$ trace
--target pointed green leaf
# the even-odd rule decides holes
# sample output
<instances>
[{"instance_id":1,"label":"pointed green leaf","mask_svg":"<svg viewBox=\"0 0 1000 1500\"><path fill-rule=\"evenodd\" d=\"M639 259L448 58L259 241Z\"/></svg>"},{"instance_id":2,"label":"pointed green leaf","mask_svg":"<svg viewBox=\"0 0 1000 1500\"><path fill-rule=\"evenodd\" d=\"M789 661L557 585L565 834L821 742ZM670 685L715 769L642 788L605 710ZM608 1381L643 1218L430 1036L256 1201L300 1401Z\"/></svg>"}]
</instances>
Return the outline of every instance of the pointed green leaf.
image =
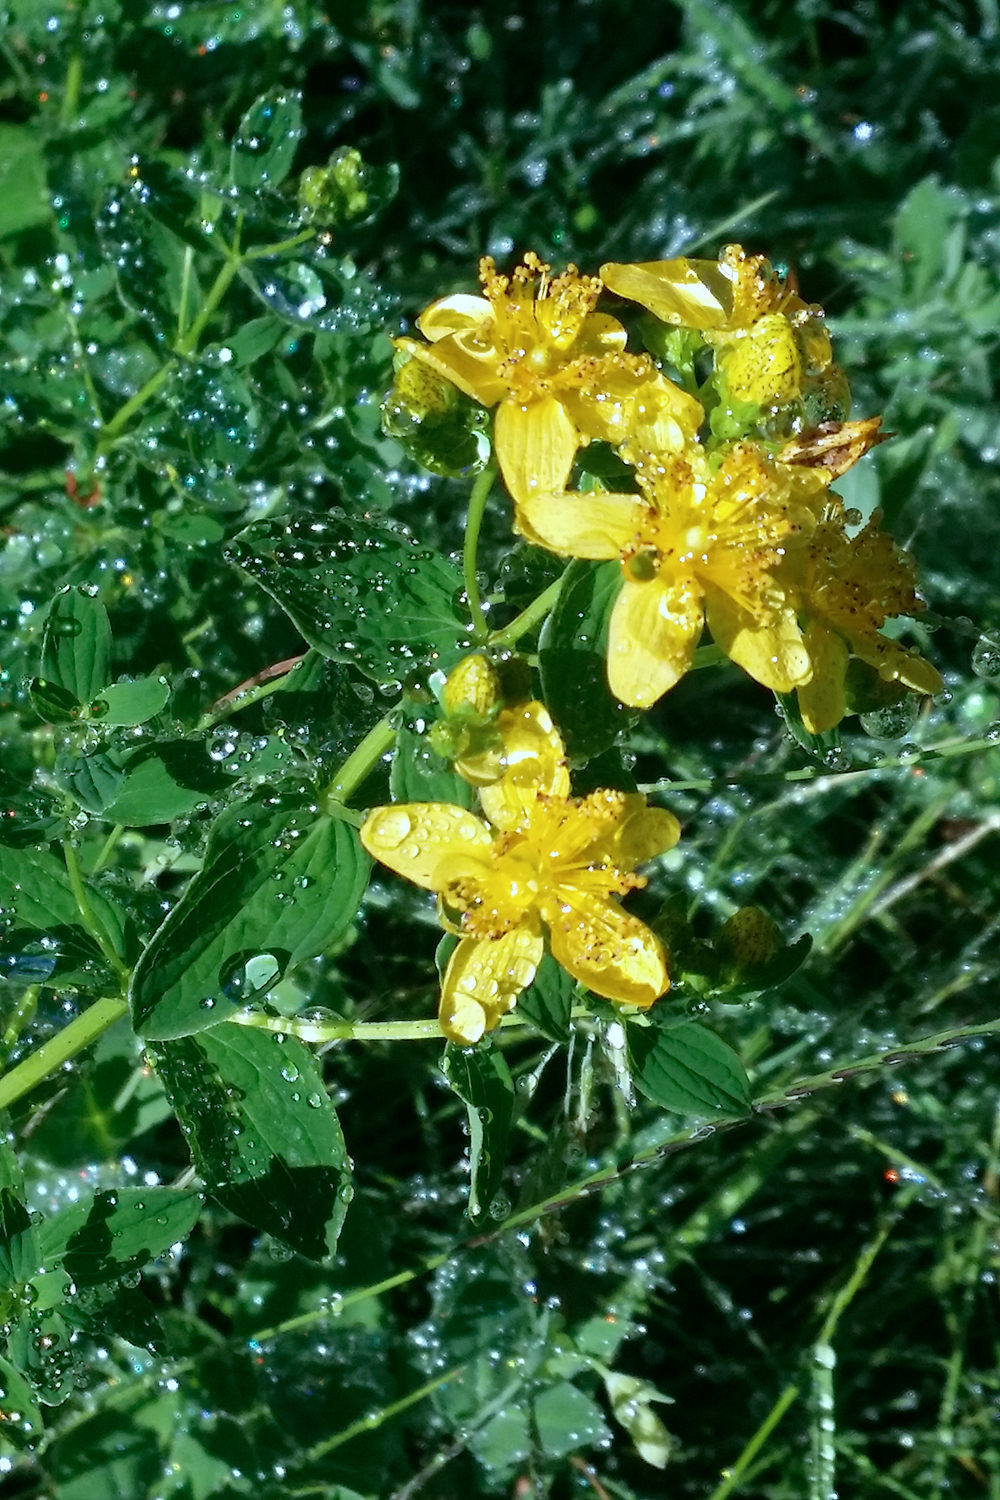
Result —
<instances>
[{"instance_id":1,"label":"pointed green leaf","mask_svg":"<svg viewBox=\"0 0 1000 1500\"><path fill-rule=\"evenodd\" d=\"M9 1144L4 1139L0 1144L0 1289L26 1284L41 1266L37 1232L26 1205L23 1176L17 1159Z\"/></svg>"},{"instance_id":2,"label":"pointed green leaf","mask_svg":"<svg viewBox=\"0 0 1000 1500\"><path fill-rule=\"evenodd\" d=\"M227 1023L205 1032L152 1047L151 1052L207 1188L226 1208L310 1258L321 1259L333 1250L351 1194L350 1165L337 1117L325 1088L317 1061L303 1043L265 1031Z\"/></svg>"},{"instance_id":3,"label":"pointed green leaf","mask_svg":"<svg viewBox=\"0 0 1000 1500\"><path fill-rule=\"evenodd\" d=\"M33 848L18 849L0 846L0 905L12 913L16 925L44 932L53 928L84 925L64 863L47 849ZM114 943L120 956L124 951L125 912L93 885L84 883L92 912Z\"/></svg>"},{"instance_id":4,"label":"pointed green leaf","mask_svg":"<svg viewBox=\"0 0 1000 1500\"><path fill-rule=\"evenodd\" d=\"M317 816L311 788L276 793L263 789L227 808L213 824L203 865L140 958L133 975L131 997L136 1030L151 1040L186 1036L218 1023L272 987L289 968L326 950L341 936L355 915L367 883L370 862L352 828L337 819Z\"/></svg>"},{"instance_id":5,"label":"pointed green leaf","mask_svg":"<svg viewBox=\"0 0 1000 1500\"><path fill-rule=\"evenodd\" d=\"M92 1198L64 1210L43 1222L38 1236L43 1263L47 1271L61 1266L78 1286L98 1285L139 1269L188 1235L200 1216L204 1196L198 1190L161 1187L99 1191Z\"/></svg>"},{"instance_id":6,"label":"pointed green leaf","mask_svg":"<svg viewBox=\"0 0 1000 1500\"><path fill-rule=\"evenodd\" d=\"M545 1036L556 1042L568 1041L575 985L571 977L550 955L546 953L531 985L518 997L517 1010Z\"/></svg>"},{"instance_id":7,"label":"pointed green leaf","mask_svg":"<svg viewBox=\"0 0 1000 1500\"><path fill-rule=\"evenodd\" d=\"M41 1411L28 1382L9 1360L0 1357L0 1419L5 1437L18 1447L25 1446L40 1436L44 1425Z\"/></svg>"},{"instance_id":8,"label":"pointed green leaf","mask_svg":"<svg viewBox=\"0 0 1000 1500\"><path fill-rule=\"evenodd\" d=\"M463 584L457 568L440 554L420 548L400 526L387 520L334 514L321 519L309 516L286 521L266 520L250 525L227 547L227 556L246 570L287 613L308 642L328 658L355 665L377 681L399 680L433 655L452 653L465 638L466 628L455 607Z\"/></svg>"},{"instance_id":9,"label":"pointed green leaf","mask_svg":"<svg viewBox=\"0 0 1000 1500\"><path fill-rule=\"evenodd\" d=\"M575 559L567 569L557 602L543 627L538 645L543 697L566 743L569 756L586 760L609 748L634 719L635 715L614 697L607 683L607 642L609 617L621 587L621 568L617 562L594 563Z\"/></svg>"}]
</instances>

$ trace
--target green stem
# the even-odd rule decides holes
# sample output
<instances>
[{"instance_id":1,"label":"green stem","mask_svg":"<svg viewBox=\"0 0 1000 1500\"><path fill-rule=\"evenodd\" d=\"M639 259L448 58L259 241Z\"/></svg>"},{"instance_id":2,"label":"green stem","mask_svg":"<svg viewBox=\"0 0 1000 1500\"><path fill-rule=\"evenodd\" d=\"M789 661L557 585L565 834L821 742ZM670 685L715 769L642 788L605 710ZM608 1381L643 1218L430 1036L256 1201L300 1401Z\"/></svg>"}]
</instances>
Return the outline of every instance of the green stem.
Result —
<instances>
[{"instance_id":1,"label":"green stem","mask_svg":"<svg viewBox=\"0 0 1000 1500\"><path fill-rule=\"evenodd\" d=\"M751 1438L731 1469L725 1471L721 1482L712 1493L708 1500L725 1500L739 1485L750 1464L779 1423L786 1412L799 1396L799 1386L789 1384L781 1394L771 1411Z\"/></svg>"},{"instance_id":2,"label":"green stem","mask_svg":"<svg viewBox=\"0 0 1000 1500\"><path fill-rule=\"evenodd\" d=\"M90 872L91 876L97 873L104 867L117 845L125 830L125 825L117 824L111 830L94 863Z\"/></svg>"},{"instance_id":3,"label":"green stem","mask_svg":"<svg viewBox=\"0 0 1000 1500\"><path fill-rule=\"evenodd\" d=\"M683 781L666 778L652 783L640 784L638 790L647 794L663 791L713 791L732 786L792 782L821 782L824 787L833 787L880 771L919 766L928 762L1000 749L1000 740L991 737L947 742L921 749L918 755L884 757L854 771L829 773L814 766L801 767L791 771L737 774L713 778Z\"/></svg>"},{"instance_id":4,"label":"green stem","mask_svg":"<svg viewBox=\"0 0 1000 1500\"><path fill-rule=\"evenodd\" d=\"M355 1289L342 1295L335 1295L327 1305L292 1317L276 1325L255 1332L248 1341L251 1349L290 1331L311 1325L318 1321L340 1317L349 1307L407 1284L438 1269L449 1259L453 1252L449 1250L427 1258L408 1270L400 1272L375 1284Z\"/></svg>"},{"instance_id":5,"label":"green stem","mask_svg":"<svg viewBox=\"0 0 1000 1500\"><path fill-rule=\"evenodd\" d=\"M178 342L175 347L177 353L183 357L190 356L196 350L200 337L222 301L229 287L241 268L244 259L239 255L237 234L237 241L232 248L230 256L221 267L198 315L185 335Z\"/></svg>"},{"instance_id":6,"label":"green stem","mask_svg":"<svg viewBox=\"0 0 1000 1500\"><path fill-rule=\"evenodd\" d=\"M72 53L68 64L60 115L61 124L66 128L71 124L78 110L83 70L83 59L80 51L76 50Z\"/></svg>"},{"instance_id":7,"label":"green stem","mask_svg":"<svg viewBox=\"0 0 1000 1500\"><path fill-rule=\"evenodd\" d=\"M98 445L99 451L107 450L117 439L133 417L166 382L176 369L176 361L168 360L115 414L101 429Z\"/></svg>"},{"instance_id":8,"label":"green stem","mask_svg":"<svg viewBox=\"0 0 1000 1500\"><path fill-rule=\"evenodd\" d=\"M459 1366L446 1373L435 1378L388 1406L374 1413L360 1418L341 1431L313 1446L302 1456L302 1462L309 1463L315 1462L362 1433L379 1428L388 1420L424 1399L442 1386L462 1373L464 1366Z\"/></svg>"},{"instance_id":9,"label":"green stem","mask_svg":"<svg viewBox=\"0 0 1000 1500\"><path fill-rule=\"evenodd\" d=\"M557 601L565 573L550 585L523 611L508 625L501 630L492 633L489 637L489 644L495 646L513 645L523 636L536 628L551 611Z\"/></svg>"},{"instance_id":10,"label":"green stem","mask_svg":"<svg viewBox=\"0 0 1000 1500\"><path fill-rule=\"evenodd\" d=\"M373 770L395 742L396 732L391 715L385 715L367 734L344 763L334 779L322 794L319 805L328 812L333 805L343 804Z\"/></svg>"},{"instance_id":11,"label":"green stem","mask_svg":"<svg viewBox=\"0 0 1000 1500\"><path fill-rule=\"evenodd\" d=\"M232 1023L273 1032L280 1035L290 1035L308 1043L324 1043L349 1040L378 1041L442 1040L445 1035L437 1018L427 1018L410 1021L376 1022L306 1022L251 1010L236 1013L228 1018ZM498 1025L505 1029L529 1029L533 1024L515 1014L502 1017ZM574 1019L592 1015L586 1006L573 1006L571 1014Z\"/></svg>"},{"instance_id":12,"label":"green stem","mask_svg":"<svg viewBox=\"0 0 1000 1500\"><path fill-rule=\"evenodd\" d=\"M108 997L98 1000L66 1027L9 1072L0 1077L0 1109L5 1109L32 1090L47 1077L88 1046L113 1024L128 1013L129 1008L125 999Z\"/></svg>"},{"instance_id":13,"label":"green stem","mask_svg":"<svg viewBox=\"0 0 1000 1500\"><path fill-rule=\"evenodd\" d=\"M130 971L114 947L106 931L94 915L84 883L71 837L68 833L63 840L64 855L71 888L85 927L99 947L102 954L118 976L124 992L128 984Z\"/></svg>"},{"instance_id":14,"label":"green stem","mask_svg":"<svg viewBox=\"0 0 1000 1500\"><path fill-rule=\"evenodd\" d=\"M242 253L245 261L252 261L277 256L294 249L316 237L316 229L309 228L301 231L296 235L283 241L246 250Z\"/></svg>"},{"instance_id":15,"label":"green stem","mask_svg":"<svg viewBox=\"0 0 1000 1500\"><path fill-rule=\"evenodd\" d=\"M194 266L194 248L189 245L185 247L177 323L177 334L178 340L185 335L187 329L188 299L192 274Z\"/></svg>"},{"instance_id":16,"label":"green stem","mask_svg":"<svg viewBox=\"0 0 1000 1500\"><path fill-rule=\"evenodd\" d=\"M477 557L479 537L487 499L496 476L496 467L490 463L476 479L470 496L466 526L463 560L465 590L470 612L473 638L478 643L484 643L490 636L489 625L484 612L477 577Z\"/></svg>"}]
</instances>

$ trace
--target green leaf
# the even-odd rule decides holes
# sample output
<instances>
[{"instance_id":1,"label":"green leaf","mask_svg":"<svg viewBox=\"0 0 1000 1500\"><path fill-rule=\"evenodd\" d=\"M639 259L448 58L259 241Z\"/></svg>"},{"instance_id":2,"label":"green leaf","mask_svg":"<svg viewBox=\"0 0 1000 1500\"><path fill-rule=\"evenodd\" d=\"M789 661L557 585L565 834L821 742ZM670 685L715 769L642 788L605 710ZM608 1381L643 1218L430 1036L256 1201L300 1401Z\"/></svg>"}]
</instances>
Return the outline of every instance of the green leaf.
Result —
<instances>
[{"instance_id":1,"label":"green leaf","mask_svg":"<svg viewBox=\"0 0 1000 1500\"><path fill-rule=\"evenodd\" d=\"M534 1401L534 1418L539 1444L549 1457L560 1458L585 1446L609 1444L612 1438L600 1408L583 1392L570 1382L561 1382L538 1394Z\"/></svg>"},{"instance_id":2,"label":"green leaf","mask_svg":"<svg viewBox=\"0 0 1000 1500\"><path fill-rule=\"evenodd\" d=\"M469 1446L479 1462L489 1470L499 1471L501 1475L530 1459L533 1447L529 1411L522 1404L513 1404L502 1409L481 1428L473 1433Z\"/></svg>"},{"instance_id":3,"label":"green leaf","mask_svg":"<svg viewBox=\"0 0 1000 1500\"><path fill-rule=\"evenodd\" d=\"M0 1287L5 1288L26 1284L38 1270L41 1263L36 1229L26 1206L23 1176L16 1156L5 1139L0 1144Z\"/></svg>"},{"instance_id":4,"label":"green leaf","mask_svg":"<svg viewBox=\"0 0 1000 1500\"><path fill-rule=\"evenodd\" d=\"M231 154L231 170L233 183L237 188L250 191L265 186L278 187L290 170L300 140L303 135L301 97L298 93L273 92L259 97L242 119L233 140Z\"/></svg>"},{"instance_id":5,"label":"green leaf","mask_svg":"<svg viewBox=\"0 0 1000 1500\"><path fill-rule=\"evenodd\" d=\"M216 518L203 513L184 513L166 515L157 522L157 529L165 536L185 546L205 546L214 544L222 540L225 535L225 528Z\"/></svg>"},{"instance_id":6,"label":"green leaf","mask_svg":"<svg viewBox=\"0 0 1000 1500\"><path fill-rule=\"evenodd\" d=\"M511 1075L502 1054L488 1043L475 1048L461 1048L448 1043L442 1062L442 1069L453 1090L467 1105L470 1140L470 1163L469 1216L475 1219L487 1214L500 1186L506 1161L506 1147L513 1107L514 1093Z\"/></svg>"},{"instance_id":7,"label":"green leaf","mask_svg":"<svg viewBox=\"0 0 1000 1500\"><path fill-rule=\"evenodd\" d=\"M56 595L50 606L43 630L40 675L46 682L64 690L81 704L87 704L108 684L110 673L111 634L107 613L102 603L83 586L66 588Z\"/></svg>"},{"instance_id":8,"label":"green leaf","mask_svg":"<svg viewBox=\"0 0 1000 1500\"><path fill-rule=\"evenodd\" d=\"M51 213L47 192L45 166L41 138L28 125L0 124L0 238L6 238L49 220Z\"/></svg>"},{"instance_id":9,"label":"green leaf","mask_svg":"<svg viewBox=\"0 0 1000 1500\"><path fill-rule=\"evenodd\" d=\"M459 571L441 555L418 547L404 530L390 521L333 514L326 518L305 517L289 521L262 520L243 531L227 549L227 556L251 574L288 614L307 641L330 659L355 665L372 678L384 682L399 680L433 655L449 654L465 641L465 628L454 607L462 589Z\"/></svg>"},{"instance_id":10,"label":"green leaf","mask_svg":"<svg viewBox=\"0 0 1000 1500\"><path fill-rule=\"evenodd\" d=\"M106 752L80 756L61 751L57 754L54 772L56 784L75 799L86 811L94 815L101 815L118 794L125 779L120 757Z\"/></svg>"},{"instance_id":11,"label":"green leaf","mask_svg":"<svg viewBox=\"0 0 1000 1500\"><path fill-rule=\"evenodd\" d=\"M263 789L225 809L211 829L204 864L140 958L133 975L131 995L136 1030L152 1039L185 1036L220 1022L270 988L294 965L328 949L352 921L366 887L370 863L353 829L339 820L316 815L311 788L276 793Z\"/></svg>"},{"instance_id":12,"label":"green leaf","mask_svg":"<svg viewBox=\"0 0 1000 1500\"><path fill-rule=\"evenodd\" d=\"M547 953L537 971L533 982L518 998L517 1011L533 1024L543 1035L556 1042L568 1041L575 985L571 976Z\"/></svg>"},{"instance_id":13,"label":"green leaf","mask_svg":"<svg viewBox=\"0 0 1000 1500\"><path fill-rule=\"evenodd\" d=\"M630 1064L637 1087L657 1105L682 1114L701 1114L713 1112L744 1114L749 1108L749 1086L745 1071L736 1053L714 1033L696 1022L686 1022L666 1030L626 1023Z\"/></svg>"},{"instance_id":14,"label":"green leaf","mask_svg":"<svg viewBox=\"0 0 1000 1500\"><path fill-rule=\"evenodd\" d=\"M166 677L158 676L118 682L104 689L90 705L91 714L105 726L131 726L144 723L155 716L164 707L170 696L170 685Z\"/></svg>"},{"instance_id":15,"label":"green leaf","mask_svg":"<svg viewBox=\"0 0 1000 1500\"><path fill-rule=\"evenodd\" d=\"M0 1358L0 1420L5 1438L18 1447L24 1446L41 1435L44 1424L41 1410L35 1399L31 1386L17 1368L7 1358Z\"/></svg>"},{"instance_id":16,"label":"green leaf","mask_svg":"<svg viewBox=\"0 0 1000 1500\"><path fill-rule=\"evenodd\" d=\"M219 764L210 757L205 742L175 740L141 747L122 759L124 778L113 799L103 809L110 821L140 827L169 822L192 811L232 784L232 779Z\"/></svg>"},{"instance_id":17,"label":"green leaf","mask_svg":"<svg viewBox=\"0 0 1000 1500\"><path fill-rule=\"evenodd\" d=\"M613 696L607 684L606 650L609 618L621 586L621 570L617 561L597 564L575 559L567 569L557 602L543 627L538 645L543 697L562 735L571 759L588 759L609 748L620 733L629 728L636 716Z\"/></svg>"},{"instance_id":18,"label":"green leaf","mask_svg":"<svg viewBox=\"0 0 1000 1500\"><path fill-rule=\"evenodd\" d=\"M350 1166L338 1121L314 1056L301 1042L249 1027L225 1024L210 1031L152 1047L152 1054L207 1188L225 1207L309 1258L321 1259L333 1250L350 1196Z\"/></svg>"},{"instance_id":19,"label":"green leaf","mask_svg":"<svg viewBox=\"0 0 1000 1500\"><path fill-rule=\"evenodd\" d=\"M397 733L394 755L390 772L390 791L394 801L448 802L472 809L476 802L474 788L455 773L430 744L425 734L404 723Z\"/></svg>"},{"instance_id":20,"label":"green leaf","mask_svg":"<svg viewBox=\"0 0 1000 1500\"><path fill-rule=\"evenodd\" d=\"M64 863L47 849L18 849L0 846L0 905L13 915L15 925L45 932L54 928L84 925ZM120 955L124 952L125 913L94 886L85 883L91 910L111 939Z\"/></svg>"},{"instance_id":21,"label":"green leaf","mask_svg":"<svg viewBox=\"0 0 1000 1500\"><path fill-rule=\"evenodd\" d=\"M285 324L278 318L269 314L246 322L236 333L227 339L227 346L232 352L236 366L242 368L251 365L259 358L273 349L286 331Z\"/></svg>"},{"instance_id":22,"label":"green leaf","mask_svg":"<svg viewBox=\"0 0 1000 1500\"><path fill-rule=\"evenodd\" d=\"M205 1195L196 1190L163 1187L99 1191L92 1199L63 1210L43 1223L39 1237L42 1261L47 1271L61 1266L78 1286L92 1286L118 1278L131 1271L138 1270L188 1235L200 1216Z\"/></svg>"},{"instance_id":23,"label":"green leaf","mask_svg":"<svg viewBox=\"0 0 1000 1500\"><path fill-rule=\"evenodd\" d=\"M81 716L81 706L75 696L58 685L40 677L32 678L29 684L29 695L33 706L40 717L46 722L52 724L64 724L79 720Z\"/></svg>"}]
</instances>

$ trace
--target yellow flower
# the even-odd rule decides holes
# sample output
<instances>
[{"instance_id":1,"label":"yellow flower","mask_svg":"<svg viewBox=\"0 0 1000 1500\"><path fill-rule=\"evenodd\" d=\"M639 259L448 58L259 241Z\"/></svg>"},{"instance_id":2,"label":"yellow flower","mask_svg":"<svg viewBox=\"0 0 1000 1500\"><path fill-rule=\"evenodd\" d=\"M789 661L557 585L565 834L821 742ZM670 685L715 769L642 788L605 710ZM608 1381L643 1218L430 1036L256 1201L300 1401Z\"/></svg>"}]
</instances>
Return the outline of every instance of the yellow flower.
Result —
<instances>
[{"instance_id":1,"label":"yellow flower","mask_svg":"<svg viewBox=\"0 0 1000 1500\"><path fill-rule=\"evenodd\" d=\"M716 643L757 681L782 694L808 679L811 669L794 610L777 575L786 548L815 525L817 497L824 491L824 472L789 468L774 462L756 445L733 446L715 471L696 448L685 455L648 456L636 472L642 494L538 495L518 509L533 534L556 553L598 560L620 558L625 581L610 616L608 650L608 681L617 698L633 707L648 708L688 671L706 618Z\"/></svg>"},{"instance_id":2,"label":"yellow flower","mask_svg":"<svg viewBox=\"0 0 1000 1500\"><path fill-rule=\"evenodd\" d=\"M617 898L646 882L633 873L636 865L671 848L679 836L678 822L668 811L647 807L644 796L603 789L583 798L571 797L563 746L543 705L535 702L512 711L505 735L506 768L500 781L479 791L486 820L451 804L414 803L374 808L361 829L362 843L373 856L409 880L438 894L441 921L460 937L443 979L439 1016L443 1032L450 1040L469 1046L495 1026L531 982L544 953L544 933L547 929L554 958L576 979L597 994L619 1003L648 1008L670 985L662 945L649 928L622 909Z\"/></svg>"},{"instance_id":3,"label":"yellow flower","mask_svg":"<svg viewBox=\"0 0 1000 1500\"><path fill-rule=\"evenodd\" d=\"M915 591L914 561L878 528L879 512L852 538L845 533L842 511L832 510L802 547L788 555L782 571L783 580L794 595L804 628L803 640L812 665L811 679L797 688L802 721L808 731L817 735L837 725L847 711L845 681L851 652L876 670L885 681L897 681L917 692L934 695L944 684L936 669L913 650L880 634L881 628L890 617L918 614L924 606Z\"/></svg>"},{"instance_id":4,"label":"yellow flower","mask_svg":"<svg viewBox=\"0 0 1000 1500\"><path fill-rule=\"evenodd\" d=\"M845 374L833 361L830 337L824 325L822 308L805 303L762 256L747 256L740 245L725 246L718 261L684 259L636 264L607 263L601 268L601 277L608 290L641 304L664 322L699 330L707 341L719 348L718 360L732 398L767 408L785 407L805 399L812 422L846 417L850 396Z\"/></svg>"},{"instance_id":5,"label":"yellow flower","mask_svg":"<svg viewBox=\"0 0 1000 1500\"><path fill-rule=\"evenodd\" d=\"M574 266L553 278L549 267L530 251L510 278L498 274L490 257L479 263L484 296L454 295L431 304L417 321L428 343L402 337L395 344L486 407L497 405L493 442L505 481L514 499L565 488L578 447L596 438L618 445L630 438L650 448L676 448L699 427L703 414L699 403L663 377L648 356L626 354L626 331L616 319L594 310L602 288L599 278L582 276Z\"/></svg>"}]
</instances>

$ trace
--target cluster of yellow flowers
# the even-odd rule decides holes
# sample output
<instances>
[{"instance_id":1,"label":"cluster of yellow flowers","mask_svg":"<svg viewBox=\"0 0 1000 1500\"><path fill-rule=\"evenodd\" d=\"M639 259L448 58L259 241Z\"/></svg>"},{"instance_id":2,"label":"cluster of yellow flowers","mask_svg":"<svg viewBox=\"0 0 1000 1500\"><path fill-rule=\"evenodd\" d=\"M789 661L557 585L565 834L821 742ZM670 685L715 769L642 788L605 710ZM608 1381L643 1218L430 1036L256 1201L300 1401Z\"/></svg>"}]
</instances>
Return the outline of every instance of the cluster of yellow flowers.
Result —
<instances>
[{"instance_id":1,"label":"cluster of yellow flowers","mask_svg":"<svg viewBox=\"0 0 1000 1500\"><path fill-rule=\"evenodd\" d=\"M495 412L493 446L515 509L515 530L561 556L621 561L623 584L610 621L608 670L611 689L627 705L648 708L688 670L706 620L717 644L758 682L780 694L797 693L804 726L816 735L835 726L848 710L845 679L852 654L901 689L933 694L943 685L934 667L880 631L888 618L919 612L912 561L878 530L877 515L858 535L831 484L879 440L879 418L850 422L846 377L834 362L821 310L804 302L762 259L729 245L716 262L684 259L636 265L606 264L596 278L570 268L559 276L530 252L508 278L486 258L480 266L484 296L454 295L433 303L417 321L424 339L397 339L400 354ZM595 308L604 288L641 306L693 351L710 351L713 371L696 395L665 376L648 353L628 353L622 322ZM634 474L635 489L627 493L577 493L567 489L577 452L596 438L614 447ZM719 421L701 398L709 397L729 421Z\"/></svg>"},{"instance_id":2,"label":"cluster of yellow flowers","mask_svg":"<svg viewBox=\"0 0 1000 1500\"><path fill-rule=\"evenodd\" d=\"M934 667L881 630L888 619L918 612L913 563L880 529L877 513L862 529L830 485L880 440L880 418L849 422L845 373L835 364L821 309L805 303L765 260L729 245L716 261L682 259L644 264L606 264L596 278L571 267L559 276L530 252L509 278L481 261L482 296L454 295L431 304L417 321L424 339L397 339L396 405L441 414L464 398L494 411L493 445L522 537L561 556L620 562L623 581L609 622L608 679L623 703L648 709L688 671L706 622L717 645L759 683L780 694L796 693L803 725L813 735L832 729L848 711L848 669L853 657L885 691L935 693L943 685ZM658 936L620 906L618 897L645 883L634 868L671 848L680 834L676 818L637 795L605 790L573 798L563 745L543 703L503 704L490 663L478 654L462 662L445 685L437 746L478 791L484 818L452 804L414 803L375 808L360 830L366 849L393 870L438 895L440 920L458 939L443 980L440 1019L445 1036L468 1045L496 1026L534 976L548 942L556 960L591 992L644 1009L668 989L667 960ZM568 489L578 452L596 440L615 449L631 489ZM605 289L652 314L648 340L686 387L667 376L650 354L629 352L624 324L596 307Z\"/></svg>"}]
</instances>

